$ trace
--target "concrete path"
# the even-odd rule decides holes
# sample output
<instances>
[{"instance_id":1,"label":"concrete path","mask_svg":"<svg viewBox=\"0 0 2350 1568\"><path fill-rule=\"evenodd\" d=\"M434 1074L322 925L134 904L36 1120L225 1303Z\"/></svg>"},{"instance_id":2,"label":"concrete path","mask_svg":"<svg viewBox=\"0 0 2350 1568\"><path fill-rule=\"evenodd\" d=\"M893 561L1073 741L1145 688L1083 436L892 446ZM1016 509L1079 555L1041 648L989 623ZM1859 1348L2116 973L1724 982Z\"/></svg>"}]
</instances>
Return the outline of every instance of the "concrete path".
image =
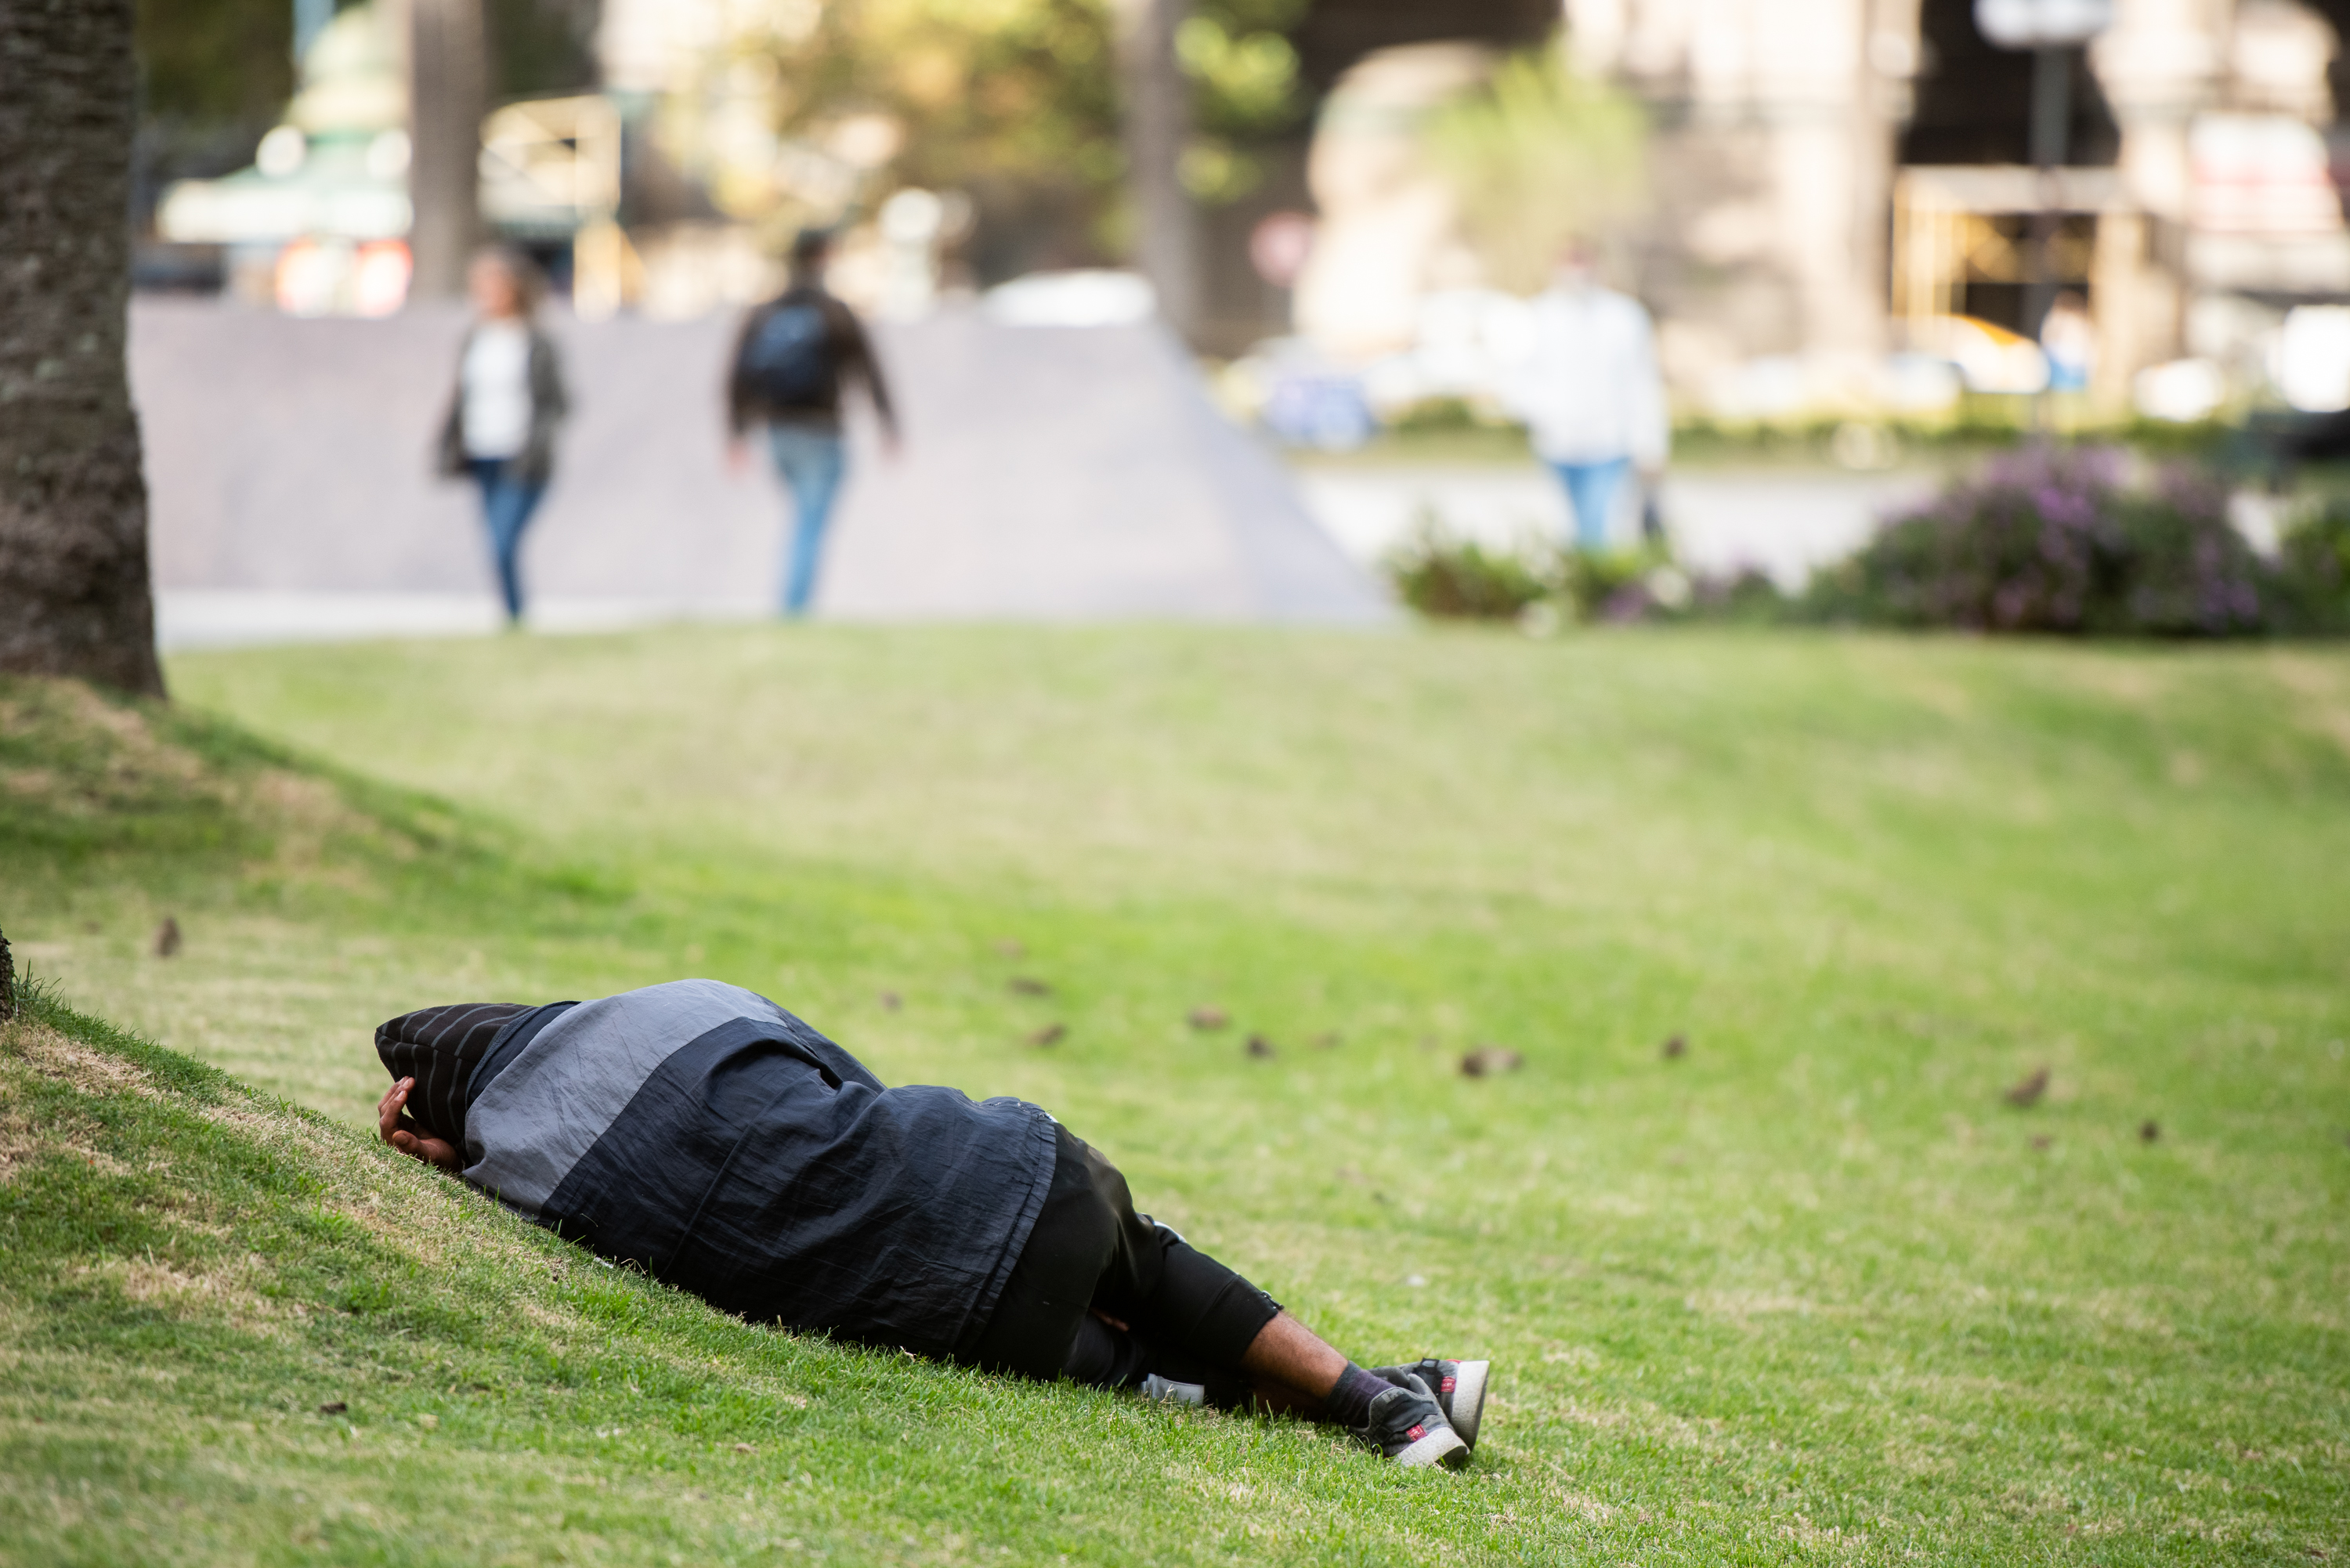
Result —
<instances>
[{"instance_id":1,"label":"concrete path","mask_svg":"<svg viewBox=\"0 0 2350 1568\"><path fill-rule=\"evenodd\" d=\"M865 618L1193 619L1373 624L1392 616L1384 592L1314 524L1275 459L1213 413L1191 366L1151 328L1027 329L946 317L879 335L907 415L903 458L882 462L862 426L853 433L855 476L836 520L818 613ZM432 477L430 458L464 322L459 313L416 310L387 321L299 320L211 303L140 300L134 306L131 365L147 445L156 576L166 646L468 629L493 622L487 563L469 490ZM733 325L554 320L577 404L554 485L524 547L536 623L556 627L767 614L778 593L785 505L763 455L742 474L724 464L721 387Z\"/></svg>"},{"instance_id":2,"label":"concrete path","mask_svg":"<svg viewBox=\"0 0 2350 1568\"><path fill-rule=\"evenodd\" d=\"M1154 329L1007 327L963 316L881 333L906 415L904 454L886 461L861 423L853 430L853 478L835 525L817 612L829 618L1078 620L1136 618L1377 625L1393 617L1376 567L1423 514L1492 545L1562 535L1565 512L1555 483L1538 467L1305 462L1293 472L1211 410L1191 365ZM432 478L430 458L464 321L458 312L411 311L390 321L300 320L216 304L143 299L133 306L132 369L147 445L161 638L166 647L486 632L499 621L471 491ZM553 489L524 547L536 628L594 630L670 619L758 618L773 613L786 508L763 455L740 474L725 465L721 388L732 323L579 322L553 318L577 402ZM1682 556L1708 572L1757 566L1788 587L1863 539L1878 514L1929 489L1929 476L1773 471L1675 472L1663 499Z\"/></svg>"}]
</instances>

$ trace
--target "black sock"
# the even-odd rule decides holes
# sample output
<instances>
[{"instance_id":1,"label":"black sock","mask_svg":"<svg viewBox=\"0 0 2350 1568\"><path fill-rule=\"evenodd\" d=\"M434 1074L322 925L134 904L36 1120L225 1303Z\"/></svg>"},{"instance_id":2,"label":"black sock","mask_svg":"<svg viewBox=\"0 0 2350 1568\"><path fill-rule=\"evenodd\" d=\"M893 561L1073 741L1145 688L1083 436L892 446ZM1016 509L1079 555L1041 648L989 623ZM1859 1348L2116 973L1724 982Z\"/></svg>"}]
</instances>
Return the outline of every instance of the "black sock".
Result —
<instances>
[{"instance_id":1,"label":"black sock","mask_svg":"<svg viewBox=\"0 0 2350 1568\"><path fill-rule=\"evenodd\" d=\"M1368 1425L1370 1404L1375 1397L1394 1386L1349 1361L1331 1391L1325 1398L1326 1409L1336 1421L1350 1429Z\"/></svg>"}]
</instances>

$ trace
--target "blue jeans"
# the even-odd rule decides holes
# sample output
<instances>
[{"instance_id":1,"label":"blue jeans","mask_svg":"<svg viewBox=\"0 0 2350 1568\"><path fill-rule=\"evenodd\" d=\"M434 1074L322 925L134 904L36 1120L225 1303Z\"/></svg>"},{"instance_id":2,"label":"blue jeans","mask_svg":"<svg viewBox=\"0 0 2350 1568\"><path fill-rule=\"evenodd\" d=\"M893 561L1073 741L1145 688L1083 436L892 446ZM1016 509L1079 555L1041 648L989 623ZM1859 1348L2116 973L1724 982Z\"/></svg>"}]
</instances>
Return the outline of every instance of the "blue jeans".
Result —
<instances>
[{"instance_id":1,"label":"blue jeans","mask_svg":"<svg viewBox=\"0 0 2350 1568\"><path fill-rule=\"evenodd\" d=\"M504 606L510 621L519 622L523 607L517 564L520 537L544 495L546 484L529 483L509 476L507 462L497 459L471 459L468 465L481 493L484 522L489 534Z\"/></svg>"},{"instance_id":2,"label":"blue jeans","mask_svg":"<svg viewBox=\"0 0 2350 1568\"><path fill-rule=\"evenodd\" d=\"M1578 463L1554 462L1550 465L1566 489L1574 517L1577 547L1593 554L1605 549L1616 495L1629 468L1628 456L1597 462Z\"/></svg>"},{"instance_id":3,"label":"blue jeans","mask_svg":"<svg viewBox=\"0 0 2350 1568\"><path fill-rule=\"evenodd\" d=\"M785 615L795 618L805 616L814 589L824 537L846 466L844 440L838 432L816 427L778 423L769 427L768 439L776 470L793 498L795 523L782 598Z\"/></svg>"}]
</instances>

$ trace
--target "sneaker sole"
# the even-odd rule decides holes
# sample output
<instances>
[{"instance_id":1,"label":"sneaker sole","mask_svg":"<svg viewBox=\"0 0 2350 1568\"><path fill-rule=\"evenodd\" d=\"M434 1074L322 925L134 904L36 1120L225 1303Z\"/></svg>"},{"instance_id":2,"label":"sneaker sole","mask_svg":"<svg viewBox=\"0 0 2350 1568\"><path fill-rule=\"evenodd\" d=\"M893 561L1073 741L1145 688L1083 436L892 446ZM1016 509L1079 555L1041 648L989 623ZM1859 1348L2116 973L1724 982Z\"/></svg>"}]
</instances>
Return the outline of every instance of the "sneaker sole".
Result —
<instances>
[{"instance_id":1,"label":"sneaker sole","mask_svg":"<svg viewBox=\"0 0 2350 1568\"><path fill-rule=\"evenodd\" d=\"M1152 1373L1146 1376L1138 1388L1138 1393L1146 1401L1199 1407L1204 1406L1206 1391L1204 1385L1178 1382Z\"/></svg>"},{"instance_id":2,"label":"sneaker sole","mask_svg":"<svg viewBox=\"0 0 2350 1568\"><path fill-rule=\"evenodd\" d=\"M1418 1468L1441 1464L1447 1468L1457 1469L1467 1463L1470 1457L1468 1446L1449 1426L1433 1429L1393 1456L1394 1461L1406 1468Z\"/></svg>"},{"instance_id":3,"label":"sneaker sole","mask_svg":"<svg viewBox=\"0 0 2350 1568\"><path fill-rule=\"evenodd\" d=\"M1450 1423L1467 1447L1474 1449L1488 1386L1491 1362L1483 1360L1460 1362L1456 1364L1455 1384L1447 1415Z\"/></svg>"}]
</instances>

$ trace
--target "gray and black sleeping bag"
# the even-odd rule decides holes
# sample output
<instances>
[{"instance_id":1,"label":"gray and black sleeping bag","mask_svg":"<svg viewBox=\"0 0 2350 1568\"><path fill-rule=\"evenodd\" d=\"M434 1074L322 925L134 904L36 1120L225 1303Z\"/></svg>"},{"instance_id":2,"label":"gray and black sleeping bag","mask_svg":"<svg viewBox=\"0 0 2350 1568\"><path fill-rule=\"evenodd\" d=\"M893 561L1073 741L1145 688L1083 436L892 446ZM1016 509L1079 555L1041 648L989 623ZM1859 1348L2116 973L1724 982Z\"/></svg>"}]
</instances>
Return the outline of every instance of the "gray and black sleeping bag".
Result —
<instances>
[{"instance_id":1,"label":"gray and black sleeping bag","mask_svg":"<svg viewBox=\"0 0 2350 1568\"><path fill-rule=\"evenodd\" d=\"M406 1013L378 1029L377 1051L394 1077L417 1076L410 1114L463 1151L464 1179L565 1236L746 1317L941 1355L966 1355L986 1325L1052 1183L1055 1124L1041 1108L1009 1097L976 1103L951 1087L886 1087L844 1050L763 996L713 981L689 979L583 1003L454 1005Z\"/></svg>"}]
</instances>

